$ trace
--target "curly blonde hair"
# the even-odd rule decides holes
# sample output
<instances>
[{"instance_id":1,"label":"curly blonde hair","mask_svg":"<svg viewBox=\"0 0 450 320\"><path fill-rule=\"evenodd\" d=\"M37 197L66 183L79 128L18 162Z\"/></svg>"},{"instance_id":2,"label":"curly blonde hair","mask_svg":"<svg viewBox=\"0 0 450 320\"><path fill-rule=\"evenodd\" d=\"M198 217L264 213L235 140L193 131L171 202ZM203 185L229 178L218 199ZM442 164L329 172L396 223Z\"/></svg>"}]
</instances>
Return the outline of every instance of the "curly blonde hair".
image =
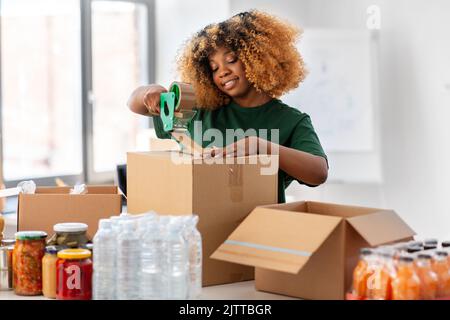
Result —
<instances>
[{"instance_id":1,"label":"curly blonde hair","mask_svg":"<svg viewBox=\"0 0 450 320\"><path fill-rule=\"evenodd\" d=\"M240 13L222 22L209 25L194 35L185 45L178 59L178 69L182 81L190 83L194 86L198 105L207 109L214 109L229 103L230 97L225 94L214 84L209 59L210 55L219 47L225 47L236 53L244 65L247 79L256 89L276 98L297 87L304 79L307 73L303 60L295 45L296 40L301 34L301 30L269 14L254 10L247 12Z\"/></svg>"}]
</instances>

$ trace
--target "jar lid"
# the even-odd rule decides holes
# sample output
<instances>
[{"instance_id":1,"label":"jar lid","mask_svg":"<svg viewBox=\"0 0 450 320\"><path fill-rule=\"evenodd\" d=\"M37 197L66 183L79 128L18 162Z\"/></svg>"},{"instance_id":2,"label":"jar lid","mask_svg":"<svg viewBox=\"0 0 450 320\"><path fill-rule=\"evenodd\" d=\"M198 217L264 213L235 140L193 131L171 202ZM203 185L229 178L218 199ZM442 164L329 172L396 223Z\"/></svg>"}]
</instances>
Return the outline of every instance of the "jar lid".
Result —
<instances>
[{"instance_id":1,"label":"jar lid","mask_svg":"<svg viewBox=\"0 0 450 320\"><path fill-rule=\"evenodd\" d=\"M4 239L1 241L1 245L3 246L7 246L15 244L16 240L14 239Z\"/></svg>"},{"instance_id":2,"label":"jar lid","mask_svg":"<svg viewBox=\"0 0 450 320\"><path fill-rule=\"evenodd\" d=\"M56 232L82 232L87 230L88 229L88 225L83 223L59 223L54 225L53 230Z\"/></svg>"},{"instance_id":3,"label":"jar lid","mask_svg":"<svg viewBox=\"0 0 450 320\"><path fill-rule=\"evenodd\" d=\"M89 258L91 257L91 253L89 250L85 249L66 249L59 251L57 254L58 258L64 259L68 259L77 260Z\"/></svg>"},{"instance_id":4,"label":"jar lid","mask_svg":"<svg viewBox=\"0 0 450 320\"><path fill-rule=\"evenodd\" d=\"M60 249L59 250L57 246L46 246L45 248L45 252L51 254L57 254L57 253Z\"/></svg>"},{"instance_id":5,"label":"jar lid","mask_svg":"<svg viewBox=\"0 0 450 320\"><path fill-rule=\"evenodd\" d=\"M21 232L16 232L15 235L16 240L32 240L43 239L47 237L47 233L46 233L42 231L19 231Z\"/></svg>"}]
</instances>

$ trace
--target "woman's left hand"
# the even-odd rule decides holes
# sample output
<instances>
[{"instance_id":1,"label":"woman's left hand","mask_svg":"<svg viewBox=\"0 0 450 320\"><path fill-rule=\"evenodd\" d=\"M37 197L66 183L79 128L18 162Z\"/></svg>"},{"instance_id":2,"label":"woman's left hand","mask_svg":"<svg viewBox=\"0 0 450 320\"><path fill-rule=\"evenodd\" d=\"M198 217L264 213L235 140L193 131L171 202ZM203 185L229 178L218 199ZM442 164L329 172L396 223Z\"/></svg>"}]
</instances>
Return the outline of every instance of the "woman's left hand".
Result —
<instances>
[{"instance_id":1,"label":"woman's left hand","mask_svg":"<svg viewBox=\"0 0 450 320\"><path fill-rule=\"evenodd\" d=\"M211 157L239 157L253 155L258 154L260 147L261 143L261 139L255 136L249 136L225 147L226 148L211 149Z\"/></svg>"}]
</instances>

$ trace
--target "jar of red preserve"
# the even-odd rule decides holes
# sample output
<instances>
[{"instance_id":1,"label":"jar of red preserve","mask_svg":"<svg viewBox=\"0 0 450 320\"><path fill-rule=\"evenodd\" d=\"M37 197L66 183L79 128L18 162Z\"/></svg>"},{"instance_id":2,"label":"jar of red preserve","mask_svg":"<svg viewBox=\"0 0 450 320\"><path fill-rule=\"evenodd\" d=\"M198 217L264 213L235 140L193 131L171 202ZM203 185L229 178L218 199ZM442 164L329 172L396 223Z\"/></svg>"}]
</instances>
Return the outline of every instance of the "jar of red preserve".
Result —
<instances>
[{"instance_id":1,"label":"jar of red preserve","mask_svg":"<svg viewBox=\"0 0 450 320\"><path fill-rule=\"evenodd\" d=\"M57 281L56 298L60 300L90 300L92 297L92 271L93 269L90 250L85 249L67 249L57 252L58 259L56 263Z\"/></svg>"}]
</instances>

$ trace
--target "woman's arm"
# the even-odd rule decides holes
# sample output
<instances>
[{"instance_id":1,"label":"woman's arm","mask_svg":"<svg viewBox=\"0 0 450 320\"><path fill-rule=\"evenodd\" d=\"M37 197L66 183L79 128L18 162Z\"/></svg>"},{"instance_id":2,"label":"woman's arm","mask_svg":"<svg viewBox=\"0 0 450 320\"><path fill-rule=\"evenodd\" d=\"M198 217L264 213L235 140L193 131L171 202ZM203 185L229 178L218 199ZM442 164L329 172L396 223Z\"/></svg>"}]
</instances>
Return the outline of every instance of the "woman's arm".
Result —
<instances>
[{"instance_id":1,"label":"woman's arm","mask_svg":"<svg viewBox=\"0 0 450 320\"><path fill-rule=\"evenodd\" d=\"M310 185L316 186L322 184L327 180L328 172L328 167L325 158L287 147L279 145L273 147L273 143L271 143L271 148L279 148L279 165L281 169L294 178Z\"/></svg>"},{"instance_id":2,"label":"woman's arm","mask_svg":"<svg viewBox=\"0 0 450 320\"><path fill-rule=\"evenodd\" d=\"M136 113L149 116L159 115L160 94L168 91L163 87L156 84L152 84L145 86L141 86L134 90L128 100L127 104L130 110Z\"/></svg>"}]
</instances>

